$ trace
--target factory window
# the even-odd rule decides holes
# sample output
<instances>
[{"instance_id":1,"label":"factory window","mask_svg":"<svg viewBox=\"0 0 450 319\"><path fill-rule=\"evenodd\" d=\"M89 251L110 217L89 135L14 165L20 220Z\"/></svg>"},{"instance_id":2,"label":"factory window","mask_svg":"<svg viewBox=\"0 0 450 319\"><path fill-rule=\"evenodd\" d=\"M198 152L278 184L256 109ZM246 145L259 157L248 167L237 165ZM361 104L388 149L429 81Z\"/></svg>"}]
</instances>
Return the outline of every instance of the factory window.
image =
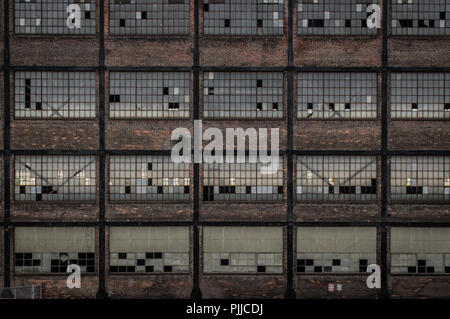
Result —
<instances>
[{"instance_id":1,"label":"factory window","mask_svg":"<svg viewBox=\"0 0 450 319\"><path fill-rule=\"evenodd\" d=\"M96 114L96 76L94 72L15 72L15 118L50 118L54 119L75 118L95 118Z\"/></svg>"},{"instance_id":2,"label":"factory window","mask_svg":"<svg viewBox=\"0 0 450 319\"><path fill-rule=\"evenodd\" d=\"M297 229L297 250L296 271L299 273L366 273L368 265L376 264L376 249L377 245L376 228L372 227L301 227Z\"/></svg>"},{"instance_id":3,"label":"factory window","mask_svg":"<svg viewBox=\"0 0 450 319\"><path fill-rule=\"evenodd\" d=\"M190 76L189 72L110 72L110 95L109 99L110 111L110 117L115 118L189 118L190 92Z\"/></svg>"},{"instance_id":4,"label":"factory window","mask_svg":"<svg viewBox=\"0 0 450 319\"><path fill-rule=\"evenodd\" d=\"M252 119L261 118L283 118L283 73L245 72L206 72L204 75L204 118L248 118Z\"/></svg>"},{"instance_id":5,"label":"factory window","mask_svg":"<svg viewBox=\"0 0 450 319\"><path fill-rule=\"evenodd\" d=\"M114 35L158 35L185 34L189 33L190 14L189 9L189 0L110 0L110 7L109 11L110 17L110 33Z\"/></svg>"},{"instance_id":6,"label":"factory window","mask_svg":"<svg viewBox=\"0 0 450 319\"><path fill-rule=\"evenodd\" d=\"M189 272L189 227L110 227L110 265L109 269L110 273L185 273Z\"/></svg>"},{"instance_id":7,"label":"factory window","mask_svg":"<svg viewBox=\"0 0 450 319\"><path fill-rule=\"evenodd\" d=\"M29 155L25 156L16 156L15 161L15 201L94 201L96 197L96 160L95 156L63 155L53 155L49 156L39 155Z\"/></svg>"},{"instance_id":8,"label":"factory window","mask_svg":"<svg viewBox=\"0 0 450 319\"><path fill-rule=\"evenodd\" d=\"M148 201L171 200L190 200L190 175L189 164L181 163L174 163L169 156L110 156L110 200L115 201Z\"/></svg>"},{"instance_id":9,"label":"factory window","mask_svg":"<svg viewBox=\"0 0 450 319\"><path fill-rule=\"evenodd\" d=\"M392 35L450 35L450 7L448 1L444 0L392 0Z\"/></svg>"},{"instance_id":10,"label":"factory window","mask_svg":"<svg viewBox=\"0 0 450 319\"><path fill-rule=\"evenodd\" d=\"M334 0L298 0L297 10L298 18L298 35L377 35L377 29L367 27L367 18L372 14L367 12L367 7L372 4L378 4L378 0L342 0L338 1Z\"/></svg>"},{"instance_id":11,"label":"factory window","mask_svg":"<svg viewBox=\"0 0 450 319\"><path fill-rule=\"evenodd\" d=\"M204 33L208 35L256 35L260 36L267 35L283 35L283 10L284 0L250 0L246 1L236 0L203 0L203 10L204 14L203 21Z\"/></svg>"},{"instance_id":12,"label":"factory window","mask_svg":"<svg viewBox=\"0 0 450 319\"><path fill-rule=\"evenodd\" d=\"M64 35L96 35L96 0L14 0L15 17L14 24L16 34L41 34ZM67 20L69 16L67 9L70 4L78 4L80 8L81 28L69 28L67 25Z\"/></svg>"},{"instance_id":13,"label":"factory window","mask_svg":"<svg viewBox=\"0 0 450 319\"><path fill-rule=\"evenodd\" d=\"M393 156L391 159L391 198L395 200L420 201L446 201L450 200L450 157L438 156Z\"/></svg>"},{"instance_id":14,"label":"factory window","mask_svg":"<svg viewBox=\"0 0 450 319\"><path fill-rule=\"evenodd\" d=\"M82 273L95 273L95 229L90 227L17 227L14 232L15 236L14 248L15 252L15 272L20 274L25 273L56 273L67 274L67 267L72 264L80 266Z\"/></svg>"},{"instance_id":15,"label":"factory window","mask_svg":"<svg viewBox=\"0 0 450 319\"><path fill-rule=\"evenodd\" d=\"M391 73L391 117L394 119L450 119L450 73Z\"/></svg>"},{"instance_id":16,"label":"factory window","mask_svg":"<svg viewBox=\"0 0 450 319\"><path fill-rule=\"evenodd\" d=\"M377 196L377 165L375 156L299 156L297 159L297 180L296 191L298 200L327 200L332 201L349 200L375 200Z\"/></svg>"},{"instance_id":17,"label":"factory window","mask_svg":"<svg viewBox=\"0 0 450 319\"><path fill-rule=\"evenodd\" d=\"M318 72L302 72L298 74L297 89L297 118L302 119L373 119L377 117L377 77L376 73L370 73Z\"/></svg>"},{"instance_id":18,"label":"factory window","mask_svg":"<svg viewBox=\"0 0 450 319\"><path fill-rule=\"evenodd\" d=\"M260 163L250 163L247 156L244 163L204 163L203 182L203 201L278 201L283 199L283 169L281 167L273 174L264 174L262 166L266 166ZM278 164L282 166L282 162Z\"/></svg>"},{"instance_id":19,"label":"factory window","mask_svg":"<svg viewBox=\"0 0 450 319\"><path fill-rule=\"evenodd\" d=\"M394 274L425 274L442 273L450 274L450 228L443 228L437 227L433 228L397 227L391 228L391 268L390 272Z\"/></svg>"},{"instance_id":20,"label":"factory window","mask_svg":"<svg viewBox=\"0 0 450 319\"><path fill-rule=\"evenodd\" d=\"M203 269L204 273L283 273L283 229L280 227L203 227L203 252L204 260Z\"/></svg>"}]
</instances>

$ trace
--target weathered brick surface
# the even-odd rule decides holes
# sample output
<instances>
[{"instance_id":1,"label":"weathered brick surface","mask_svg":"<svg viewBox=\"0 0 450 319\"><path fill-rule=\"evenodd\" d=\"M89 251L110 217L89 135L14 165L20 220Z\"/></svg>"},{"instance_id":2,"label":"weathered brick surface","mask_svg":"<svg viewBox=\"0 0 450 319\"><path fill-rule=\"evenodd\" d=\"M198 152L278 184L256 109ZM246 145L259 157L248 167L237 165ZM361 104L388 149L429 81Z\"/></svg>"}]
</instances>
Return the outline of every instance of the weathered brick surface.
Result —
<instances>
[{"instance_id":1,"label":"weathered brick surface","mask_svg":"<svg viewBox=\"0 0 450 319\"><path fill-rule=\"evenodd\" d=\"M376 150L381 148L381 136L380 123L376 121L325 121L298 121L294 122L294 147L299 150L303 149L318 150Z\"/></svg>"},{"instance_id":2,"label":"weathered brick surface","mask_svg":"<svg viewBox=\"0 0 450 319\"><path fill-rule=\"evenodd\" d=\"M442 37L417 38L391 37L388 42L389 59L388 60L389 66L425 66L423 67L432 66L442 66L440 67L450 66L450 56L448 53L448 49L450 44L450 40Z\"/></svg>"},{"instance_id":3,"label":"weathered brick surface","mask_svg":"<svg viewBox=\"0 0 450 319\"><path fill-rule=\"evenodd\" d=\"M33 285L42 287L42 297L45 299L91 299L95 298L98 291L98 279L96 276L88 275L81 276L81 289L73 289L67 288L66 281L68 276L31 276L27 275L15 276L13 275L11 279L11 286L16 287L32 286Z\"/></svg>"},{"instance_id":4,"label":"weathered brick surface","mask_svg":"<svg viewBox=\"0 0 450 319\"><path fill-rule=\"evenodd\" d=\"M293 213L296 220L300 222L330 221L341 222L349 221L372 222L378 221L380 214L380 210L378 205L373 203L361 204L325 204L321 203L313 204L307 204L298 202L294 206Z\"/></svg>"},{"instance_id":5,"label":"weathered brick surface","mask_svg":"<svg viewBox=\"0 0 450 319\"><path fill-rule=\"evenodd\" d=\"M167 275L155 275L151 276L147 275L109 275L106 280L106 287L109 297L114 298L147 298L170 299L189 299L193 287L192 283L193 281L190 275L165 274Z\"/></svg>"},{"instance_id":6,"label":"weathered brick surface","mask_svg":"<svg viewBox=\"0 0 450 319\"><path fill-rule=\"evenodd\" d=\"M192 55L193 47L191 39L187 38L165 38L157 39L147 38L143 39L135 38L118 38L110 36L106 38L105 44L106 66L192 66Z\"/></svg>"},{"instance_id":7,"label":"weathered brick surface","mask_svg":"<svg viewBox=\"0 0 450 319\"><path fill-rule=\"evenodd\" d=\"M372 37L364 38L341 38L337 37L319 38L305 38L294 36L294 60L296 66L326 66L330 67L339 66L353 67L351 66L368 67L375 67L381 65L381 38Z\"/></svg>"},{"instance_id":8,"label":"weathered brick surface","mask_svg":"<svg viewBox=\"0 0 450 319\"><path fill-rule=\"evenodd\" d=\"M11 123L11 148L16 149L63 150L93 150L98 149L99 131L98 122L86 120L31 120L13 120Z\"/></svg>"},{"instance_id":9,"label":"weathered brick surface","mask_svg":"<svg viewBox=\"0 0 450 319\"><path fill-rule=\"evenodd\" d=\"M297 298L302 299L351 299L355 298L376 299L380 290L374 289L369 289L366 283L367 275L345 275L341 276L319 275L296 275L294 283ZM335 292L329 292L328 290L328 283L335 284ZM336 284L342 284L342 291L336 291Z\"/></svg>"},{"instance_id":10,"label":"weathered brick surface","mask_svg":"<svg viewBox=\"0 0 450 319\"><path fill-rule=\"evenodd\" d=\"M388 276L388 285L391 298L397 299L418 298L446 299L450 298L450 278L447 276L428 276L430 277L422 276Z\"/></svg>"},{"instance_id":11,"label":"weathered brick surface","mask_svg":"<svg viewBox=\"0 0 450 319\"><path fill-rule=\"evenodd\" d=\"M178 141L171 141L171 135L173 130L177 128L186 128L190 130L192 135L193 127L192 122L188 120L165 120L153 121L139 120L135 121L131 120L106 120L106 149L117 150L123 149L130 150L170 150Z\"/></svg>"},{"instance_id":12,"label":"weathered brick surface","mask_svg":"<svg viewBox=\"0 0 450 319\"><path fill-rule=\"evenodd\" d=\"M200 55L200 64L203 66L285 66L287 63L287 41L282 38L267 38L263 39L253 38L249 39L243 38L208 38L204 37L199 40L201 48Z\"/></svg>"},{"instance_id":13,"label":"weathered brick surface","mask_svg":"<svg viewBox=\"0 0 450 319\"><path fill-rule=\"evenodd\" d=\"M389 144L389 148L395 150L446 150L450 149L450 126L448 121L390 121L388 133Z\"/></svg>"},{"instance_id":14,"label":"weathered brick surface","mask_svg":"<svg viewBox=\"0 0 450 319\"><path fill-rule=\"evenodd\" d=\"M55 221L59 222L78 221L96 221L98 218L98 204L72 203L13 203L11 207L11 220L16 222L21 221Z\"/></svg>"},{"instance_id":15,"label":"weathered brick surface","mask_svg":"<svg viewBox=\"0 0 450 319\"><path fill-rule=\"evenodd\" d=\"M279 129L279 150L285 150L287 146L287 129L286 124L283 120L275 121L264 121L258 120L250 121L228 120L222 121L214 120L202 120L203 128L203 133L209 128L217 128L221 130L223 136L224 148L227 142L226 136L226 132L227 128L236 129L241 127L244 131L250 128L255 128L257 134L259 144L261 134L259 129L267 129L267 148L270 149L271 143L272 129ZM209 141L204 141L203 144L205 146L211 142ZM236 138L234 142L235 148L237 147L237 143ZM246 138L246 145L248 150L248 138Z\"/></svg>"},{"instance_id":16,"label":"weathered brick surface","mask_svg":"<svg viewBox=\"0 0 450 319\"><path fill-rule=\"evenodd\" d=\"M229 299L262 298L266 299L279 298L284 298L286 290L286 282L283 275L201 275L200 286L204 299L214 299L221 298Z\"/></svg>"},{"instance_id":17,"label":"weathered brick surface","mask_svg":"<svg viewBox=\"0 0 450 319\"><path fill-rule=\"evenodd\" d=\"M420 203L418 204L408 204L410 205L402 204L394 204L388 205L387 210L388 215L392 221L425 222L423 221L431 222L435 222L439 220L444 221L448 221L449 216L450 212L450 207L448 204L440 205L433 205Z\"/></svg>"},{"instance_id":18,"label":"weathered brick surface","mask_svg":"<svg viewBox=\"0 0 450 319\"><path fill-rule=\"evenodd\" d=\"M231 201L229 202L224 202L211 204L203 203L200 206L200 219L206 221L230 221L234 220L241 221L279 221L286 220L286 204L274 202L265 204L252 202L253 203L236 203Z\"/></svg>"},{"instance_id":19,"label":"weathered brick surface","mask_svg":"<svg viewBox=\"0 0 450 319\"><path fill-rule=\"evenodd\" d=\"M121 204L117 203L108 203L106 209L106 218L110 221L191 221L193 217L193 205L190 203L145 203L141 204L131 203Z\"/></svg>"}]
</instances>

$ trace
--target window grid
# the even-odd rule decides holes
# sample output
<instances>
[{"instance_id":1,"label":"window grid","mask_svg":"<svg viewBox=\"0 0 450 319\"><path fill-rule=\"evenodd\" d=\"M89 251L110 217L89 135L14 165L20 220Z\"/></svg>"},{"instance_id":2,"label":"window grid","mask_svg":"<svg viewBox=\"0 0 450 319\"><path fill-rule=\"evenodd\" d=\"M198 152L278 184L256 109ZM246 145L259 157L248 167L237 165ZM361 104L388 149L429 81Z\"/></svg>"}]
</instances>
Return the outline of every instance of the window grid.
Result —
<instances>
[{"instance_id":1,"label":"window grid","mask_svg":"<svg viewBox=\"0 0 450 319\"><path fill-rule=\"evenodd\" d=\"M177 200L190 200L190 176L189 164L179 163L173 163L170 156L110 156L110 201L154 201Z\"/></svg>"},{"instance_id":2,"label":"window grid","mask_svg":"<svg viewBox=\"0 0 450 319\"><path fill-rule=\"evenodd\" d=\"M422 73L405 72L401 73L391 73L391 118L396 119L450 119L450 73Z\"/></svg>"},{"instance_id":3,"label":"window grid","mask_svg":"<svg viewBox=\"0 0 450 319\"><path fill-rule=\"evenodd\" d=\"M190 15L189 0L110 0L110 33L114 35L154 35L189 34Z\"/></svg>"},{"instance_id":4,"label":"window grid","mask_svg":"<svg viewBox=\"0 0 450 319\"><path fill-rule=\"evenodd\" d=\"M450 273L450 253L444 254L446 253L391 253L391 273L425 274L436 273Z\"/></svg>"},{"instance_id":5,"label":"window grid","mask_svg":"<svg viewBox=\"0 0 450 319\"><path fill-rule=\"evenodd\" d=\"M67 267L72 264L80 266L81 272L84 273L95 273L95 252L56 252L54 253L15 253L15 273L67 273Z\"/></svg>"},{"instance_id":6,"label":"window grid","mask_svg":"<svg viewBox=\"0 0 450 319\"><path fill-rule=\"evenodd\" d=\"M95 156L48 156L44 155L30 156L16 156L15 161L15 201L94 201L96 197L96 160Z\"/></svg>"},{"instance_id":7,"label":"window grid","mask_svg":"<svg viewBox=\"0 0 450 319\"><path fill-rule=\"evenodd\" d=\"M299 35L377 35L377 28L367 28L367 19L370 15L367 11L367 7L371 4L378 4L378 0L299 0L297 7L298 21L297 30Z\"/></svg>"},{"instance_id":8,"label":"window grid","mask_svg":"<svg viewBox=\"0 0 450 319\"><path fill-rule=\"evenodd\" d=\"M95 118L96 114L96 76L94 72L30 72L15 72L15 118Z\"/></svg>"},{"instance_id":9,"label":"window grid","mask_svg":"<svg viewBox=\"0 0 450 319\"><path fill-rule=\"evenodd\" d=\"M297 117L300 119L375 119L377 116L377 73L329 72L298 72L297 91Z\"/></svg>"},{"instance_id":10,"label":"window grid","mask_svg":"<svg viewBox=\"0 0 450 319\"><path fill-rule=\"evenodd\" d=\"M408 0L393 0L391 8L392 12L392 35L436 35L440 36L445 35L450 35L450 5L448 1L444 0L416 0L412 1Z\"/></svg>"},{"instance_id":11,"label":"window grid","mask_svg":"<svg viewBox=\"0 0 450 319\"><path fill-rule=\"evenodd\" d=\"M320 273L324 272L337 273L367 273L367 266L371 264L376 264L376 253L359 253L337 252L329 253L315 252L313 253L297 253L297 258L296 269L298 273Z\"/></svg>"},{"instance_id":12,"label":"window grid","mask_svg":"<svg viewBox=\"0 0 450 319\"><path fill-rule=\"evenodd\" d=\"M110 96L109 101L111 118L189 118L190 94L190 72L110 72Z\"/></svg>"},{"instance_id":13,"label":"window grid","mask_svg":"<svg viewBox=\"0 0 450 319\"><path fill-rule=\"evenodd\" d=\"M119 252L117 253L111 253L110 258L110 273L170 273L172 272L177 273L185 273L189 272L189 253L183 252L145 252L147 253L139 252Z\"/></svg>"},{"instance_id":14,"label":"window grid","mask_svg":"<svg viewBox=\"0 0 450 319\"><path fill-rule=\"evenodd\" d=\"M261 169L263 165L260 163L249 163L249 157L245 157L245 163L221 163L203 164L204 168L203 187L203 200L208 201L278 201L283 199L283 170L281 166L275 174L261 174Z\"/></svg>"},{"instance_id":15,"label":"window grid","mask_svg":"<svg viewBox=\"0 0 450 319\"><path fill-rule=\"evenodd\" d=\"M242 226L228 227L221 227L214 226L203 228L203 273L283 273L283 230L279 227L248 227Z\"/></svg>"},{"instance_id":16,"label":"window grid","mask_svg":"<svg viewBox=\"0 0 450 319\"><path fill-rule=\"evenodd\" d=\"M355 200L360 201L375 200L377 196L377 165L375 156L301 156L297 158L297 184L296 188L297 200L310 201L336 201Z\"/></svg>"},{"instance_id":17,"label":"window grid","mask_svg":"<svg viewBox=\"0 0 450 319\"><path fill-rule=\"evenodd\" d=\"M203 22L204 34L210 35L283 35L284 5L284 0L204 0L203 13Z\"/></svg>"},{"instance_id":18,"label":"window grid","mask_svg":"<svg viewBox=\"0 0 450 319\"><path fill-rule=\"evenodd\" d=\"M232 252L220 253L204 253L205 263L205 272L210 273L283 273L282 264L282 253L244 252Z\"/></svg>"},{"instance_id":19,"label":"window grid","mask_svg":"<svg viewBox=\"0 0 450 319\"><path fill-rule=\"evenodd\" d=\"M450 200L450 157L438 156L391 156L391 200L420 201L446 201Z\"/></svg>"},{"instance_id":20,"label":"window grid","mask_svg":"<svg viewBox=\"0 0 450 319\"><path fill-rule=\"evenodd\" d=\"M96 35L96 0L15 0L14 5L15 19L14 25L16 34L39 34L70 35ZM68 6L72 4L79 4L81 11L81 28L69 28L66 23L69 13L66 11Z\"/></svg>"},{"instance_id":21,"label":"window grid","mask_svg":"<svg viewBox=\"0 0 450 319\"><path fill-rule=\"evenodd\" d=\"M204 118L211 118L283 118L283 73L265 72L208 72L204 74Z\"/></svg>"}]
</instances>

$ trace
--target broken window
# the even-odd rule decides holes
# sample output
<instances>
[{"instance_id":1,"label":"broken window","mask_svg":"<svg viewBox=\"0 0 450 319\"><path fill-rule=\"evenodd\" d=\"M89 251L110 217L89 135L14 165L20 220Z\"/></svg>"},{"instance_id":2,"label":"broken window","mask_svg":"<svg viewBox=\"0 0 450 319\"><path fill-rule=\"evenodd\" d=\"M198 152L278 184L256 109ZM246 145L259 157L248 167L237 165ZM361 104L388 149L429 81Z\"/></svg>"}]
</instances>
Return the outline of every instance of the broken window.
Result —
<instances>
[{"instance_id":1,"label":"broken window","mask_svg":"<svg viewBox=\"0 0 450 319\"><path fill-rule=\"evenodd\" d=\"M296 272L301 273L357 273L361 272L366 273L367 266L371 264L376 264L376 254L377 244L375 227L299 227L297 230L297 249Z\"/></svg>"},{"instance_id":2,"label":"broken window","mask_svg":"<svg viewBox=\"0 0 450 319\"><path fill-rule=\"evenodd\" d=\"M203 13L203 22L204 34L209 35L283 35L283 12L284 0L250 0L246 1L234 0L204 0Z\"/></svg>"},{"instance_id":3,"label":"broken window","mask_svg":"<svg viewBox=\"0 0 450 319\"><path fill-rule=\"evenodd\" d=\"M432 227L434 228L410 227L393 227L391 230L391 269L391 273L396 274L417 274L450 273L450 228Z\"/></svg>"},{"instance_id":4,"label":"broken window","mask_svg":"<svg viewBox=\"0 0 450 319\"><path fill-rule=\"evenodd\" d=\"M189 273L189 241L190 236L188 227L180 227L171 226L167 227L110 227L110 264L109 269L110 273L161 273L165 272L184 273Z\"/></svg>"},{"instance_id":5,"label":"broken window","mask_svg":"<svg viewBox=\"0 0 450 319\"><path fill-rule=\"evenodd\" d=\"M68 155L27 155L25 156L15 156L15 201L94 201L96 197L96 160L95 156Z\"/></svg>"},{"instance_id":6,"label":"broken window","mask_svg":"<svg viewBox=\"0 0 450 319\"><path fill-rule=\"evenodd\" d=\"M375 200L377 196L377 165L375 156L299 156L297 159L297 183L296 188L297 200L312 201L323 200L327 200L331 201L336 200Z\"/></svg>"},{"instance_id":7,"label":"broken window","mask_svg":"<svg viewBox=\"0 0 450 319\"><path fill-rule=\"evenodd\" d=\"M391 161L391 198L394 200L419 201L446 201L450 200L450 157L438 156L392 156Z\"/></svg>"},{"instance_id":8,"label":"broken window","mask_svg":"<svg viewBox=\"0 0 450 319\"><path fill-rule=\"evenodd\" d=\"M96 35L96 0L48 0L44 1L40 0L14 0L14 11L15 17L14 22L15 34L41 34L64 35ZM80 8L81 28L69 28L67 25L67 19L69 15L66 8L72 4L78 4Z\"/></svg>"},{"instance_id":9,"label":"broken window","mask_svg":"<svg viewBox=\"0 0 450 319\"><path fill-rule=\"evenodd\" d=\"M345 72L298 72L297 91L297 118L303 119L373 119L377 117L377 73Z\"/></svg>"},{"instance_id":10,"label":"broken window","mask_svg":"<svg viewBox=\"0 0 450 319\"><path fill-rule=\"evenodd\" d=\"M15 72L15 118L50 118L54 119L75 118L95 118L96 114L96 76L94 72L21 72Z\"/></svg>"},{"instance_id":11,"label":"broken window","mask_svg":"<svg viewBox=\"0 0 450 319\"><path fill-rule=\"evenodd\" d=\"M391 5L392 15L392 35L450 35L450 8L447 0L416 0L412 1L408 0L393 0Z\"/></svg>"},{"instance_id":12,"label":"broken window","mask_svg":"<svg viewBox=\"0 0 450 319\"><path fill-rule=\"evenodd\" d=\"M170 200L189 200L191 190L189 164L181 163L174 163L169 156L157 155L147 156L110 156L110 200L115 201L147 201Z\"/></svg>"},{"instance_id":13,"label":"broken window","mask_svg":"<svg viewBox=\"0 0 450 319\"><path fill-rule=\"evenodd\" d=\"M115 35L152 35L189 34L190 12L189 11L189 0L132 0L110 0L110 7L109 11L110 21L110 34Z\"/></svg>"},{"instance_id":14,"label":"broken window","mask_svg":"<svg viewBox=\"0 0 450 319\"><path fill-rule=\"evenodd\" d=\"M95 243L95 229L91 227L16 227L14 231L15 238L14 247L15 253L14 260L16 273L67 273L67 267L72 264L79 265L82 273L95 273L96 266Z\"/></svg>"},{"instance_id":15,"label":"broken window","mask_svg":"<svg viewBox=\"0 0 450 319\"><path fill-rule=\"evenodd\" d=\"M190 72L110 72L110 95L109 99L110 113L111 118L189 118L190 94Z\"/></svg>"},{"instance_id":16,"label":"broken window","mask_svg":"<svg viewBox=\"0 0 450 319\"><path fill-rule=\"evenodd\" d=\"M396 119L450 119L450 73L426 73L408 72L398 73L391 73L391 118Z\"/></svg>"},{"instance_id":17,"label":"broken window","mask_svg":"<svg viewBox=\"0 0 450 319\"><path fill-rule=\"evenodd\" d=\"M342 0L338 1L332 0L298 0L297 7L298 35L377 35L377 28L367 28L367 18L373 13L367 13L367 7L372 4L378 4L378 0Z\"/></svg>"},{"instance_id":18,"label":"broken window","mask_svg":"<svg viewBox=\"0 0 450 319\"><path fill-rule=\"evenodd\" d=\"M283 74L280 72L206 72L204 75L204 118L211 118L283 118Z\"/></svg>"},{"instance_id":19,"label":"broken window","mask_svg":"<svg viewBox=\"0 0 450 319\"><path fill-rule=\"evenodd\" d=\"M203 182L203 201L269 201L274 200L278 201L284 199L283 180L283 170L281 166L275 174L262 174L261 169L264 165L260 163L249 163L249 158L245 157L245 163L204 163Z\"/></svg>"},{"instance_id":20,"label":"broken window","mask_svg":"<svg viewBox=\"0 0 450 319\"><path fill-rule=\"evenodd\" d=\"M203 227L203 252L204 260L203 269L205 273L283 273L283 229L280 227Z\"/></svg>"}]
</instances>

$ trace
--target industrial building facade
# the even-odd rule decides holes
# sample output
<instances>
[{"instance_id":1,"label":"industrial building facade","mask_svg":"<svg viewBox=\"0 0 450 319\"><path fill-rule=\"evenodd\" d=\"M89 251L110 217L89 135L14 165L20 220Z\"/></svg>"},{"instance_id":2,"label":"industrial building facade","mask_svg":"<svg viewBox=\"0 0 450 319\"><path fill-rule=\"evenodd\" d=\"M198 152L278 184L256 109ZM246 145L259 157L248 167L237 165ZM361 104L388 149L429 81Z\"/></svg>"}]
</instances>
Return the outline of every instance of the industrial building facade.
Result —
<instances>
[{"instance_id":1,"label":"industrial building facade","mask_svg":"<svg viewBox=\"0 0 450 319\"><path fill-rule=\"evenodd\" d=\"M0 4L2 14L0 49L3 58L0 72L2 213L0 217L0 287L40 287L43 298L450 298L450 2L441 0L347 0L343 1L311 0L107 0L4 0ZM207 128L280 129L281 170L272 175L260 174L261 163L174 163L171 159L173 129L185 128L192 132L198 119ZM66 287L68 264L80 265L83 283L79 290ZM367 267L373 263L381 267L381 289L367 288ZM371 29L367 23L374 4L380 9L381 27ZM67 19L70 4L80 9L73 21ZM77 19L80 27L67 27Z\"/></svg>"}]
</instances>

